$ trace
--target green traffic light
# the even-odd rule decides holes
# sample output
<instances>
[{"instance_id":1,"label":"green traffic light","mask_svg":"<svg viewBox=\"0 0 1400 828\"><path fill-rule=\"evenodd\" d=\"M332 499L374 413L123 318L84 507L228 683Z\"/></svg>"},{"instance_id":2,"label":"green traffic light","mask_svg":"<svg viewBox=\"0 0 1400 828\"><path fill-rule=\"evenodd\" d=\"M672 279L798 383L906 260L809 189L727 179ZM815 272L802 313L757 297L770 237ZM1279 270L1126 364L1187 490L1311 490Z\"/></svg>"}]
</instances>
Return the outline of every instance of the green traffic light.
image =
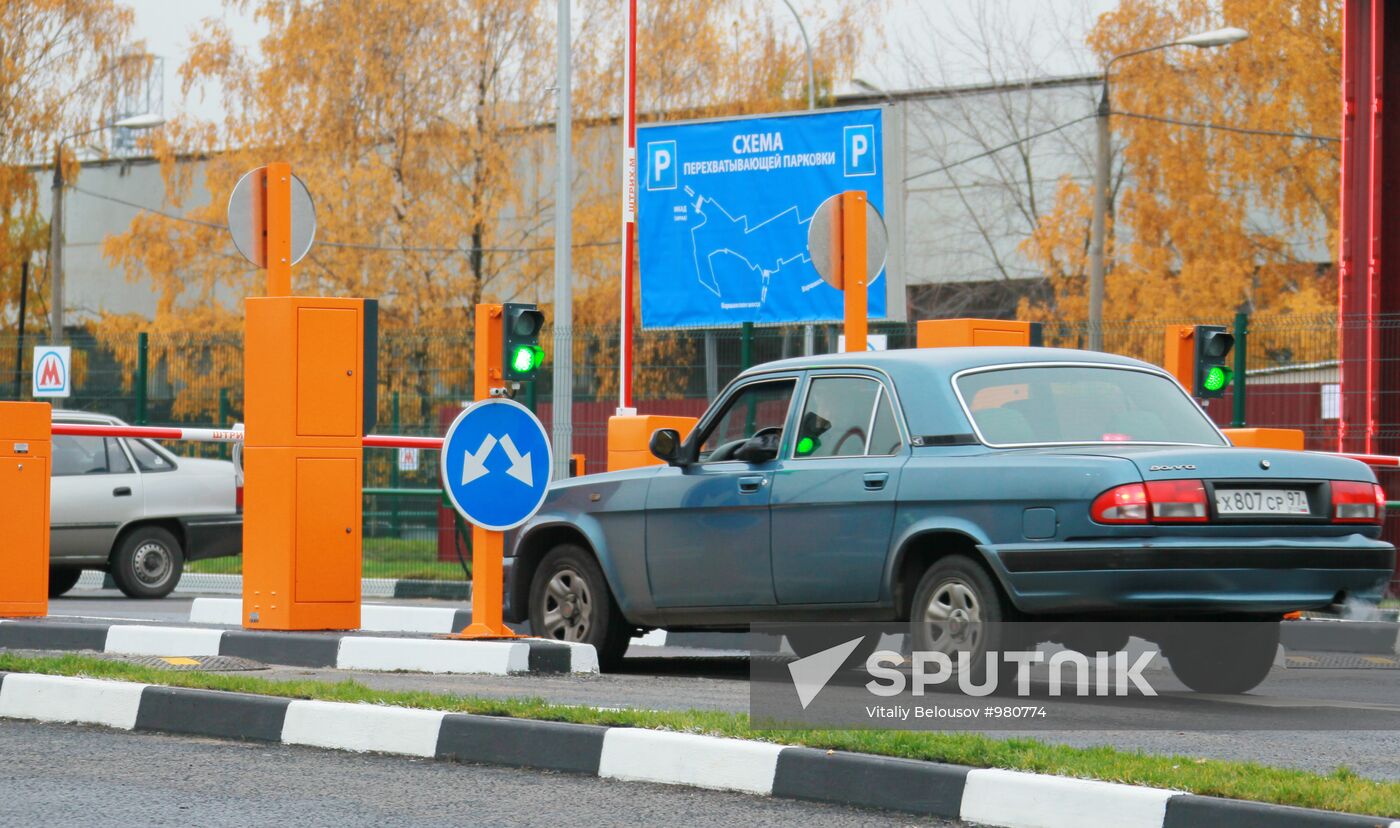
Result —
<instances>
[{"instance_id":1,"label":"green traffic light","mask_svg":"<svg viewBox=\"0 0 1400 828\"><path fill-rule=\"evenodd\" d=\"M810 437L803 437L799 439L796 449L798 455L808 455L816 448L815 440Z\"/></svg>"},{"instance_id":2,"label":"green traffic light","mask_svg":"<svg viewBox=\"0 0 1400 828\"><path fill-rule=\"evenodd\" d=\"M511 357L512 370L517 373L528 373L532 368L537 366L535 350L541 350L527 345L522 345L515 349ZM539 356L539 362L543 361L541 352Z\"/></svg>"},{"instance_id":3,"label":"green traffic light","mask_svg":"<svg viewBox=\"0 0 1400 828\"><path fill-rule=\"evenodd\" d=\"M543 364L545 360L545 353L543 348L539 346L532 346L532 358L531 369L539 369Z\"/></svg>"},{"instance_id":4,"label":"green traffic light","mask_svg":"<svg viewBox=\"0 0 1400 828\"><path fill-rule=\"evenodd\" d=\"M1226 368L1219 366L1211 366L1208 370L1203 382L1202 386L1205 390L1213 392L1224 389L1230 382L1232 378L1232 371Z\"/></svg>"}]
</instances>

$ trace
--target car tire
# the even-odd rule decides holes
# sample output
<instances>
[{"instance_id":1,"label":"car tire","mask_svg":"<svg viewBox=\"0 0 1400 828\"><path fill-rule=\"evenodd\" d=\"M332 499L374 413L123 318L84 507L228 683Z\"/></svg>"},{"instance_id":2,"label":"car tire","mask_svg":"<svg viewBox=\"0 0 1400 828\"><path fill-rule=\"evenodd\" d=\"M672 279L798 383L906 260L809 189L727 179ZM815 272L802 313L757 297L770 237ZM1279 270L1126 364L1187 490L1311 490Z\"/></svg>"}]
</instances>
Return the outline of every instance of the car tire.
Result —
<instances>
[{"instance_id":1,"label":"car tire","mask_svg":"<svg viewBox=\"0 0 1400 828\"><path fill-rule=\"evenodd\" d=\"M73 589L76 585L82 573L82 569L75 567L50 567L48 583L48 597L57 598Z\"/></svg>"},{"instance_id":2,"label":"car tire","mask_svg":"<svg viewBox=\"0 0 1400 828\"><path fill-rule=\"evenodd\" d=\"M1158 642L1176 677L1191 690L1200 693L1223 694L1241 694L1252 690L1265 680L1273 665L1280 639L1281 622L1239 622L1187 623L1180 625L1180 630L1165 642Z\"/></svg>"},{"instance_id":3,"label":"car tire","mask_svg":"<svg viewBox=\"0 0 1400 828\"><path fill-rule=\"evenodd\" d=\"M1017 646L1004 623L1017 620L1015 612L988 573L975 561L963 555L955 554L941 558L925 571L915 587L910 612L911 652L943 652L952 659L952 676L958 676L960 654L967 651L971 683L980 686L986 681L986 652L1004 652ZM1001 692L1012 691L1016 675L1016 666L1003 659L997 661L997 689Z\"/></svg>"},{"instance_id":4,"label":"car tire","mask_svg":"<svg viewBox=\"0 0 1400 828\"><path fill-rule=\"evenodd\" d=\"M183 551L178 541L172 533L158 526L146 525L130 529L120 538L111 560L111 574L119 589L130 598L163 598L174 590L181 577L183 564Z\"/></svg>"},{"instance_id":5,"label":"car tire","mask_svg":"<svg viewBox=\"0 0 1400 828\"><path fill-rule=\"evenodd\" d=\"M590 552L575 544L562 544L547 553L533 575L530 592L529 615L533 634L549 640L591 644L596 649L600 670L611 671L618 666L631 640L633 629L623 616L612 595L598 563Z\"/></svg>"}]
</instances>

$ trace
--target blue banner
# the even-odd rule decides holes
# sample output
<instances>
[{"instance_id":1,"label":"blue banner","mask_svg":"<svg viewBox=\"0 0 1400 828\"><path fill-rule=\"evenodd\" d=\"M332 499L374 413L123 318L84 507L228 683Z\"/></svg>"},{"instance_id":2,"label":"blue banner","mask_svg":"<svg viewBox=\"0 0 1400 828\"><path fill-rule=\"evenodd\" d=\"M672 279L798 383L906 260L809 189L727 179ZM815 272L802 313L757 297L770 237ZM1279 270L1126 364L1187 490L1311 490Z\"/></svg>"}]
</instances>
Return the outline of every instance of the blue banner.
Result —
<instances>
[{"instance_id":1,"label":"blue banner","mask_svg":"<svg viewBox=\"0 0 1400 828\"><path fill-rule=\"evenodd\" d=\"M845 190L866 190L870 202L884 215L882 112L875 108L681 124L640 126L638 136L638 232L643 326L649 328L836 321L843 317L843 295L820 279L807 254L807 230L812 215L827 197ZM868 303L872 319L886 316L886 287L883 271L870 280Z\"/></svg>"}]
</instances>

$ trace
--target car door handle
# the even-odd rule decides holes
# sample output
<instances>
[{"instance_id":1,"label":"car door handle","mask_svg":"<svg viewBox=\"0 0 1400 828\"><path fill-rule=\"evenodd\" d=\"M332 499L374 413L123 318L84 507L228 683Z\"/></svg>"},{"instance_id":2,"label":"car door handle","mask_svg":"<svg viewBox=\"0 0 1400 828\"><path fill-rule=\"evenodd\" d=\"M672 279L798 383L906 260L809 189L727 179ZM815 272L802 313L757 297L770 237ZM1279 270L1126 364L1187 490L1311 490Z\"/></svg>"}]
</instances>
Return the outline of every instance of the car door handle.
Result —
<instances>
[{"instance_id":1,"label":"car door handle","mask_svg":"<svg viewBox=\"0 0 1400 828\"><path fill-rule=\"evenodd\" d=\"M888 473L868 473L864 475L864 488L868 491L878 491L883 490L889 477Z\"/></svg>"},{"instance_id":2,"label":"car door handle","mask_svg":"<svg viewBox=\"0 0 1400 828\"><path fill-rule=\"evenodd\" d=\"M764 476L748 476L739 478L738 484L740 493L757 493L760 489L766 485L768 479Z\"/></svg>"},{"instance_id":3,"label":"car door handle","mask_svg":"<svg viewBox=\"0 0 1400 828\"><path fill-rule=\"evenodd\" d=\"M133 495L130 487L116 487L112 493L114 497L125 497Z\"/></svg>"}]
</instances>

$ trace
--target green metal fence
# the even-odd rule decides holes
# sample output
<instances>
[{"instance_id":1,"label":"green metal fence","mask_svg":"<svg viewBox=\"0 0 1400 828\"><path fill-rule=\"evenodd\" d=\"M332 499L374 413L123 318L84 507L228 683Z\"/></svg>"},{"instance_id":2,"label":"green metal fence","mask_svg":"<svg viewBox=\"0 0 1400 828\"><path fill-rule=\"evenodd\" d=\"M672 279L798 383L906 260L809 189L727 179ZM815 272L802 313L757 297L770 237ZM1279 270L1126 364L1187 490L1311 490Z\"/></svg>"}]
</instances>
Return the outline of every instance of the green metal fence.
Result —
<instances>
[{"instance_id":1,"label":"green metal fence","mask_svg":"<svg viewBox=\"0 0 1400 828\"><path fill-rule=\"evenodd\" d=\"M14 334L0 334L0 399L30 398L29 362L33 344L69 344L74 349L73 394L61 407L110 413L132 423L227 426L242 419L242 337L233 334L185 335L133 332L116 335L73 334L60 343L29 337L21 354ZM1213 402L1208 409L1217 422L1303 428L1312 448L1334 448L1337 402L1327 388L1336 384L1338 325L1335 316L1279 316L1236 319L1227 313L1213 318L1116 321L1103 325L1104 349L1161 364L1164 326L1170 323L1239 325L1249 333L1236 376L1245 378L1246 393ZM807 335L802 326L745 327L638 332L636 339L635 399L642 409L696 412L745 366L803 354ZM372 449L365 452L364 560L366 576L463 580L465 573L454 542L439 552L436 453L422 451L417 470L400 470L394 450ZM439 436L471 391L472 346L468 331L380 332L377 432ZM606 419L615 403L617 332L613 327L580 327L573 331L575 449L589 455L589 471L602 471ZM1043 327L1046 346L1079 347L1088 340L1086 325L1049 320ZM915 325L873 323L870 331L890 349L915 345ZM835 352L840 328L824 323L813 327L810 341L813 353ZM549 369L522 397L536 401L543 413L553 401ZM170 445L175 451L227 457L227 447L211 444ZM196 563L202 571L236 571L240 561L229 559ZM1400 318L1380 323L1400 333ZM542 342L550 346L553 332L546 330ZM1399 423L1382 426L1400 435Z\"/></svg>"}]
</instances>

